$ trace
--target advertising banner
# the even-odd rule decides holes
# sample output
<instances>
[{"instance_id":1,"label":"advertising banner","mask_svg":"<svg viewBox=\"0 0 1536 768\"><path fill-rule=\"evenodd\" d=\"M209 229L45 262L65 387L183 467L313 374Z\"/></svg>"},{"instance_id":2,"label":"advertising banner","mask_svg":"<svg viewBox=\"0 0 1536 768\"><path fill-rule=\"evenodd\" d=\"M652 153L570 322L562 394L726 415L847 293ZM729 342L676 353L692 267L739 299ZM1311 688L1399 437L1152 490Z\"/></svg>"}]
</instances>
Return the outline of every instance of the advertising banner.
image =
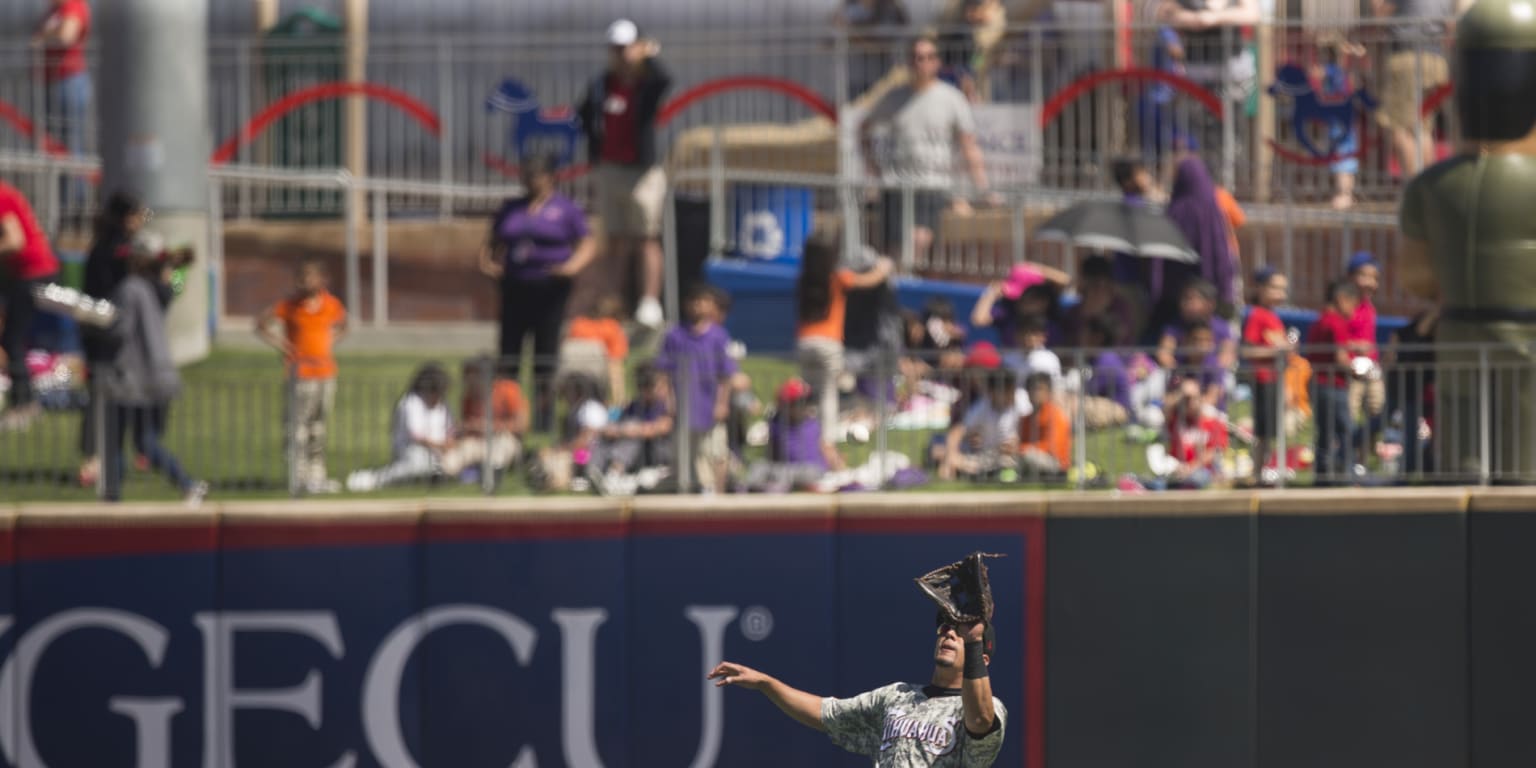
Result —
<instances>
[{"instance_id":1,"label":"advertising banner","mask_svg":"<svg viewBox=\"0 0 1536 768\"><path fill-rule=\"evenodd\" d=\"M912 579L977 549L1007 555L990 563L997 610L992 686L1009 713L1000 765L1039 767L1042 712L1043 521L1038 517L872 516L841 520L830 513L746 516L593 513L544 515L411 513L408 509L315 515L264 511L162 520L142 531L122 516L51 526L19 523L13 552L8 526L0 526L0 764L7 766L520 766L854 766L868 763L789 719L757 692L707 684L704 673L724 658L754 667L817 695L846 697L899 680L926 685L933 670L934 610Z\"/></svg>"}]
</instances>

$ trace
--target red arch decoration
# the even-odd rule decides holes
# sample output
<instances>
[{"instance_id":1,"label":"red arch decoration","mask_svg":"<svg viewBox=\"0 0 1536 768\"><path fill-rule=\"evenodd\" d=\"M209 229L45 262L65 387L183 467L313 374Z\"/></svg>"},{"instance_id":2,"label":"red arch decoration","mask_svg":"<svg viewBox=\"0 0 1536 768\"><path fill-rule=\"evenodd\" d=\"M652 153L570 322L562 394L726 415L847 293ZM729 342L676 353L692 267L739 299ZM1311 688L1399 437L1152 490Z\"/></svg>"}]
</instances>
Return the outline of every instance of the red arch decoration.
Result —
<instances>
[{"instance_id":1,"label":"red arch decoration","mask_svg":"<svg viewBox=\"0 0 1536 768\"><path fill-rule=\"evenodd\" d=\"M36 126L34 122L21 113L15 106L0 99L0 119L12 126L19 134L30 137L35 137ZM44 151L48 154L58 156L68 155L68 150L50 135L44 134L42 138Z\"/></svg>"},{"instance_id":2,"label":"red arch decoration","mask_svg":"<svg viewBox=\"0 0 1536 768\"><path fill-rule=\"evenodd\" d=\"M837 118L836 109L815 92L793 81L777 78L746 76L722 78L703 82L680 94L663 106L657 116L657 126L664 126L679 114L699 102L723 93L741 90L766 90L787 96L804 104L821 115L835 122Z\"/></svg>"},{"instance_id":3,"label":"red arch decoration","mask_svg":"<svg viewBox=\"0 0 1536 768\"><path fill-rule=\"evenodd\" d=\"M271 104L246 124L239 133L226 141L214 152L210 162L214 165L223 165L233 159L241 146L253 140L274 122L291 112L312 103L354 96L361 96L386 103L399 109L414 119L432 135L440 135L441 125L438 115L423 103L406 93L389 87L370 83L331 82L318 85L289 94Z\"/></svg>"},{"instance_id":4,"label":"red arch decoration","mask_svg":"<svg viewBox=\"0 0 1536 768\"><path fill-rule=\"evenodd\" d=\"M1138 67L1094 72L1074 80L1048 100L1041 110L1040 124L1043 129L1056 119L1065 106L1089 91L1102 85L1117 82L1159 82L1169 85L1191 97L1213 115L1219 118L1223 113L1223 103L1216 95L1204 87L1185 77L1155 69Z\"/></svg>"},{"instance_id":5,"label":"red arch decoration","mask_svg":"<svg viewBox=\"0 0 1536 768\"><path fill-rule=\"evenodd\" d=\"M782 94L802 103L835 123L837 119L836 109L816 92L790 80L766 77L745 76L721 78L703 82L683 92L662 106L657 115L656 122L658 126L664 126L694 104L724 93L741 90L761 90ZM487 152L483 158L486 165L509 177L516 177L519 173L518 167L500 156ZM562 170L556 178L563 181L581 177L589 171L589 165L578 165Z\"/></svg>"}]
</instances>

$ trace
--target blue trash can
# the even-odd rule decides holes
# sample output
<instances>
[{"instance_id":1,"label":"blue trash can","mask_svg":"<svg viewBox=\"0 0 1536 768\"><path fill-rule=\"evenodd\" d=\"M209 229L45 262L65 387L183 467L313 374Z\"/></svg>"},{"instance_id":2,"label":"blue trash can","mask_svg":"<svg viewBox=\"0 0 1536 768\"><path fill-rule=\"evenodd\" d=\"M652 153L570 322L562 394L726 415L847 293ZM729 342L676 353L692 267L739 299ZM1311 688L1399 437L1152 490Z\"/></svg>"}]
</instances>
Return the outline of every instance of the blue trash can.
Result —
<instances>
[{"instance_id":1,"label":"blue trash can","mask_svg":"<svg viewBox=\"0 0 1536 768\"><path fill-rule=\"evenodd\" d=\"M735 244L733 254L742 259L759 262L798 263L802 257L804 243L812 225L813 203L811 190L807 188L742 184L733 187L731 237Z\"/></svg>"}]
</instances>

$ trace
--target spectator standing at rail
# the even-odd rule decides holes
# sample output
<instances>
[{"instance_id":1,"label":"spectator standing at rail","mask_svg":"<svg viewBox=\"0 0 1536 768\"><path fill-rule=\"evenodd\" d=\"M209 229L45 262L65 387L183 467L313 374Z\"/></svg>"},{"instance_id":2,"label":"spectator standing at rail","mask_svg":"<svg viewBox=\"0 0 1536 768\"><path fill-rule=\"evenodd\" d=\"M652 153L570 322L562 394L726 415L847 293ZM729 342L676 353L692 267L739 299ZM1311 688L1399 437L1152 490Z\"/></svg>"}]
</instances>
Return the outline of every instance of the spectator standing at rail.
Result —
<instances>
[{"instance_id":1,"label":"spectator standing at rail","mask_svg":"<svg viewBox=\"0 0 1536 768\"><path fill-rule=\"evenodd\" d=\"M595 248L583 210L573 201L555 189L555 159L547 155L525 158L522 171L526 195L507 201L494 217L488 237L479 254L479 267L483 274L501 282L499 365L504 376L519 379L524 338L531 331L534 345L534 429L545 432L553 422L554 399L551 392L561 332L573 279L594 259Z\"/></svg>"},{"instance_id":2,"label":"spectator standing at rail","mask_svg":"<svg viewBox=\"0 0 1536 768\"><path fill-rule=\"evenodd\" d=\"M111 297L119 312L112 328L116 349L111 363L103 373L103 388L111 406L107 415L106 443L102 447L105 478L105 496L108 501L121 501L125 463L122 440L131 427L136 450L178 487L189 506L199 506L209 490L206 483L194 480L162 442L172 400L179 394L182 383L172 358L165 323L165 305L158 286L165 281L165 267L160 239L141 232L130 249L128 273Z\"/></svg>"},{"instance_id":3,"label":"spectator standing at rail","mask_svg":"<svg viewBox=\"0 0 1536 768\"><path fill-rule=\"evenodd\" d=\"M1111 169L1113 181L1122 194L1122 201L1129 206L1146 207L1159 192L1155 175L1146 162L1133 158L1122 158L1112 162ZM1116 253L1112 258L1112 279L1118 285L1135 292L1138 299L1144 304L1148 299L1146 293L1149 268L1148 260L1132 253Z\"/></svg>"},{"instance_id":4,"label":"spectator standing at rail","mask_svg":"<svg viewBox=\"0 0 1536 768\"><path fill-rule=\"evenodd\" d=\"M1355 283L1340 279L1328 287L1328 303L1309 330L1306 343L1309 348L1307 355L1316 372L1311 397L1315 423L1315 472L1322 482L1336 482L1336 475L1350 468L1347 462L1353 430L1348 403L1348 384L1352 356L1349 345L1351 334L1349 322L1360 303L1360 292Z\"/></svg>"},{"instance_id":5,"label":"spectator standing at rail","mask_svg":"<svg viewBox=\"0 0 1536 768\"><path fill-rule=\"evenodd\" d=\"M839 423L839 395L838 380L844 369L844 338L848 291L880 285L890 276L894 267L889 258L879 257L871 269L858 273L838 267L842 244L841 228L831 227L816 232L805 244L801 271L797 281L797 355L802 376L818 399L818 418L822 432L822 444L828 466L840 471L844 466L836 447Z\"/></svg>"},{"instance_id":6,"label":"spectator standing at rail","mask_svg":"<svg viewBox=\"0 0 1536 768\"><path fill-rule=\"evenodd\" d=\"M42 47L44 54L44 80L47 90L47 120L49 135L60 138L70 155L82 155L86 152L87 117L92 99L92 86L85 55L85 48L91 25L91 10L86 0L50 0L50 8L40 21L32 37L33 45ZM73 208L84 207L84 179L71 177L64 184L64 202Z\"/></svg>"},{"instance_id":7,"label":"spectator standing at rail","mask_svg":"<svg viewBox=\"0 0 1536 768\"><path fill-rule=\"evenodd\" d=\"M729 308L729 295L714 286L702 284L693 287L685 297L683 308L686 323L675 327L664 336L654 365L656 370L667 377L669 387L678 399L677 412L690 432L689 455L680 458L699 471L696 481L707 495L726 490L730 453L725 425L730 410L733 382L739 370L738 362L730 353L731 339L722 321Z\"/></svg>"},{"instance_id":8,"label":"spectator standing at rail","mask_svg":"<svg viewBox=\"0 0 1536 768\"><path fill-rule=\"evenodd\" d=\"M85 266L82 289L85 294L99 300L109 300L118 286L127 275L129 250L133 239L152 218L152 212L136 196L123 192L116 192L109 197L99 215ZM83 412L80 436L82 463L77 477L82 486L94 485L100 470L100 449L97 443L97 421L95 403L89 403ZM115 353L115 344L108 333L82 328L82 345L86 366L87 394L95 398L94 383L98 380L96 371L109 365ZM169 298L169 291L162 291L161 298Z\"/></svg>"},{"instance_id":9,"label":"spectator standing at rail","mask_svg":"<svg viewBox=\"0 0 1536 768\"><path fill-rule=\"evenodd\" d=\"M932 37L921 37L912 43L909 81L888 91L872 108L859 129L860 146L869 176L880 178L885 189L882 195L886 253L898 252L906 225L912 225L913 251L918 262L925 260L944 210L951 207L958 215L969 215L971 208L965 197L952 194L955 156L961 155L975 193L991 196L983 155L977 143L974 116L964 94L938 77L941 66L938 45ZM889 127L888 153L877 160L872 130L883 125ZM903 215L902 185L914 187L914 221L908 222Z\"/></svg>"},{"instance_id":10,"label":"spectator standing at rail","mask_svg":"<svg viewBox=\"0 0 1536 768\"><path fill-rule=\"evenodd\" d=\"M656 119L664 96L672 84L672 75L659 59L660 44L642 37L636 23L621 18L608 27L609 66L590 83L577 111L588 142L588 161L593 165L597 214L607 235L605 255L612 267L624 266L638 249L641 261L641 294L634 319L650 329L660 328L664 318L659 300L662 286L663 258L660 237L666 186L665 173L656 160Z\"/></svg>"},{"instance_id":11,"label":"spectator standing at rail","mask_svg":"<svg viewBox=\"0 0 1536 768\"><path fill-rule=\"evenodd\" d=\"M1451 33L1452 24L1448 21L1455 9L1451 0L1371 0L1371 9L1375 16L1389 21L1386 31L1390 41L1390 53L1386 61L1381 107L1378 111L1378 122L1389 131L1404 180L1410 178L1435 159L1432 124L1420 113L1423 96L1446 83L1450 80L1450 70L1444 54L1444 47Z\"/></svg>"},{"instance_id":12,"label":"spectator standing at rail","mask_svg":"<svg viewBox=\"0 0 1536 768\"><path fill-rule=\"evenodd\" d=\"M1256 473L1261 480L1280 430L1285 427L1279 412L1279 387L1276 367L1278 358L1289 353L1292 347L1283 324L1275 310L1285 302L1288 296L1288 278L1272 268L1263 268L1254 273L1254 301L1245 320L1242 336L1244 355L1253 369L1253 404L1254 442L1253 459Z\"/></svg>"},{"instance_id":13,"label":"spectator standing at rail","mask_svg":"<svg viewBox=\"0 0 1536 768\"><path fill-rule=\"evenodd\" d=\"M1369 365L1362 361L1350 380L1348 399L1351 420L1359 426L1360 432L1356 437L1357 446L1363 451L1372 445L1386 401L1386 386L1380 371L1380 354L1377 342L1377 311L1372 301L1379 287L1380 266L1371 253L1362 250L1353 255L1348 264L1347 277L1359 291L1359 304L1348 318L1350 352L1358 358L1368 359Z\"/></svg>"},{"instance_id":14,"label":"spectator standing at rail","mask_svg":"<svg viewBox=\"0 0 1536 768\"><path fill-rule=\"evenodd\" d=\"M337 368L333 346L345 335L347 314L340 300L329 292L324 266L316 260L304 260L297 269L295 293L262 312L256 323L256 335L284 354L291 378L287 402L290 449L297 452L298 485L307 493L333 493L340 490L339 484L329 478L325 461L328 425L334 408ZM281 322L283 334L274 333L272 326Z\"/></svg>"},{"instance_id":15,"label":"spectator standing at rail","mask_svg":"<svg viewBox=\"0 0 1536 768\"><path fill-rule=\"evenodd\" d=\"M34 399L30 371L26 362L26 352L37 310L32 288L49 280L58 270L58 262L31 206L21 192L4 181L0 181L0 304L4 309L3 325L0 329L0 351L4 357L11 386L5 412L0 415L0 429L21 429L30 425L41 411Z\"/></svg>"},{"instance_id":16,"label":"spectator standing at rail","mask_svg":"<svg viewBox=\"0 0 1536 768\"><path fill-rule=\"evenodd\" d=\"M1218 200L1216 187L1203 160L1191 154L1179 161L1166 214L1183 234L1198 256L1197 264L1185 264L1155 259L1150 270L1150 283L1153 305L1153 329L1160 328L1175 316L1184 287L1191 279L1202 278L1215 287L1216 307L1230 309L1236 305L1236 260L1232 247L1230 223Z\"/></svg>"}]
</instances>

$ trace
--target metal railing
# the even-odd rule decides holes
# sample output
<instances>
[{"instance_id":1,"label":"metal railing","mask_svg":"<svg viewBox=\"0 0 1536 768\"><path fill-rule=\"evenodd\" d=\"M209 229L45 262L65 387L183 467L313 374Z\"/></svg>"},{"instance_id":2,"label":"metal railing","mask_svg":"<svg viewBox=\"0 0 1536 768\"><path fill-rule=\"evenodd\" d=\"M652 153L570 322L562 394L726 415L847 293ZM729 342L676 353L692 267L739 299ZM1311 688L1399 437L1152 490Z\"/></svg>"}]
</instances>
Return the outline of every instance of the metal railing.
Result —
<instances>
[{"instance_id":1,"label":"metal railing","mask_svg":"<svg viewBox=\"0 0 1536 768\"><path fill-rule=\"evenodd\" d=\"M398 484L418 491L471 493L688 491L699 487L714 458L726 473L714 490L920 486L944 479L984 485L1131 491L1172 487L1536 482L1536 415L1530 409L1536 374L1530 351L1490 345L1443 345L1419 348L1391 345L1377 370L1336 360L1334 349L1303 347L1297 357L1281 355L1272 368L1223 366L1203 352L1180 350L1172 367L1160 366L1154 350L1056 349L1053 364L1005 352L1001 369L966 368L961 353L851 353L839 386L839 417L828 431L802 424L820 417L814 392L790 406L776 400L786 380L801 375L794 353L754 354L740 361L742 375L696 385L689 360L676 361L670 385L648 391L627 380L628 401L655 395L656 404L629 409L606 394L606 363L572 353L540 365L465 367L443 359L452 379L442 401L457 423L457 435L482 442L413 450L402 405L421 358L342 359L331 411L323 422L325 465L332 479L358 493ZM312 433L291 406L297 385L277 359L263 365L248 358L193 368L162 429L163 442L183 460L187 472L225 495L281 495L326 490L306 471L299 436ZM59 360L60 374L40 383L45 415L22 430L0 433L0 487L12 498L90 498L95 489L80 485L82 422L91 399L73 362ZM522 409L516 420L482 407L476 420L460 420L465 391L496 392L502 381L520 381ZM718 435L691 416L697 391L715 392L718 384L731 392ZM163 494L141 459L126 485L128 498ZM673 418L672 428L644 436L609 426ZM824 466L816 435L829 435L844 467ZM1027 418L1031 410L1058 409L1060 416ZM133 442L125 438L127 465L135 465ZM1055 406L1043 406L1042 380ZM774 465L816 464L816 471Z\"/></svg>"},{"instance_id":2,"label":"metal railing","mask_svg":"<svg viewBox=\"0 0 1536 768\"><path fill-rule=\"evenodd\" d=\"M1094 83L1067 101L1040 131L1039 185L1068 189L1102 189L1108 158L1138 148L1155 154L1173 134L1195 141L1222 182L1246 201L1291 197L1327 203L1334 189L1327 163L1288 164L1270 151L1270 138L1293 151L1299 148L1284 106L1263 93L1275 80L1274 66L1293 61L1308 71L1324 66L1331 40L1352 34L1366 52L1345 61L1352 82L1381 96L1393 62L1393 31L1423 24L1372 20L1346 27L1274 22L1256 28L1250 41L1236 28L1209 34L1181 33L1182 60L1168 56L1169 40L1156 26L1071 22L1011 27L979 44L968 27L939 29L946 77L964 87L980 106L1045 107L1071 87ZM605 51L568 37L522 40L470 36L421 39L376 39L370 45L366 80L402 97L396 104L371 99L363 131L369 165L354 174L446 183L489 184L504 180L504 160L516 164L507 140L520 121L540 118L486 109L487 98L509 77L526 85L529 107L573 104L603 65ZM769 78L798 86L836 108L847 106L900 71L910 30L829 28L818 30L700 30L666 39L663 56L677 75L673 96L708 83L739 77ZM334 42L219 39L210 44L210 125L216 146L237 136L254 119L281 100L342 79L341 55ZM252 141L236 142L236 164L320 168L341 166L347 134L340 102L323 98L287 113ZM787 96L768 96L758 85L740 83L681 113L662 132L664 146L694 126L795 123L817 113ZM24 116L48 116L48 93L35 52L12 44L0 61L0 97ZM1389 171L1391 140L1368 124L1361 134L1357 194L1368 200L1391 200L1398 185ZM1399 68L1421 108L1443 82L1442 59ZM69 134L56 109L52 119L36 120L33 136L0 130L0 149L42 148L45 137ZM235 209L242 217L282 211L286 200L258 200L246 194ZM84 116L87 154L96 145L95 107ZM1146 69L1156 69L1194 88L1147 79ZM1436 123L1422 120L1413 132L1433 131ZM1455 122L1434 115L1453 136ZM1257 60L1261 40L1267 61Z\"/></svg>"}]
</instances>

